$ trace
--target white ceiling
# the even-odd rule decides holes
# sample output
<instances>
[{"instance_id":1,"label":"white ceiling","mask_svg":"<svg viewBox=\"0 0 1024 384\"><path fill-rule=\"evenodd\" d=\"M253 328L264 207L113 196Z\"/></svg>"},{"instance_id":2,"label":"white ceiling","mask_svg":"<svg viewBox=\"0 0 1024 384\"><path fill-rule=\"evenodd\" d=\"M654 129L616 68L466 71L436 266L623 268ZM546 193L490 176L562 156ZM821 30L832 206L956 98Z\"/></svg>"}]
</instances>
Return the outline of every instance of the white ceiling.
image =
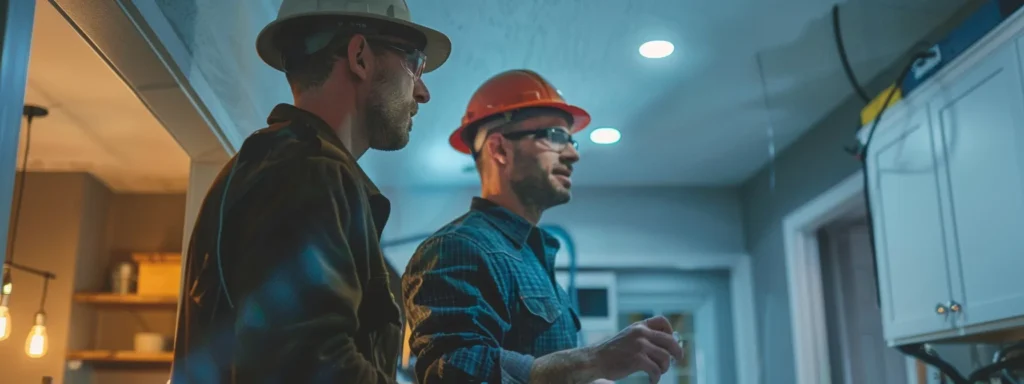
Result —
<instances>
[{"instance_id":1,"label":"white ceiling","mask_svg":"<svg viewBox=\"0 0 1024 384\"><path fill-rule=\"evenodd\" d=\"M533 68L553 82L569 101L590 110L594 127L613 126L624 132L621 142L610 146L591 144L582 133L582 158L573 181L578 185L735 185L768 162L771 145L779 152L852 93L840 66L832 36L830 10L834 0L521 0L513 2L494 0L409 0L414 20L450 34L454 49L448 64L424 77L433 97L415 119L412 144L400 152L370 152L361 162L377 183L387 187L477 185L476 173L464 171L472 160L452 150L446 143L474 89L491 75L512 68ZM62 37L61 33L75 33L41 0L33 59L29 97L47 97L54 116L40 122L37 162L56 169L69 164L86 167L114 186L119 179L126 186L170 186L187 179L187 158L151 116L109 69L93 53L72 55L89 50L78 37ZM156 0L194 60L192 69L202 70L243 137L258 128L275 102L289 102L283 76L260 63L254 48L255 34L272 18L281 0L232 0ZM850 0L842 5L843 34L854 69L862 81L869 80L967 0ZM674 41L677 51L667 59L651 60L638 56L637 46L651 38ZM836 128L855 131L857 116L850 116L850 125ZM46 122L61 128L43 128Z\"/></svg>"},{"instance_id":2,"label":"white ceiling","mask_svg":"<svg viewBox=\"0 0 1024 384\"><path fill-rule=\"evenodd\" d=\"M33 121L28 167L32 171L80 171L92 173L116 192L153 193L182 192L188 185L189 157L135 95L48 1L38 0L33 31L26 102L49 108L50 116ZM18 162L21 164L26 142L24 125Z\"/></svg>"},{"instance_id":3,"label":"white ceiling","mask_svg":"<svg viewBox=\"0 0 1024 384\"><path fill-rule=\"evenodd\" d=\"M495 73L520 66L536 70L555 84L568 100L592 112L594 127L611 126L622 130L622 140L613 146L592 145L583 133L582 159L574 175L576 185L730 185L740 183L769 161L768 127L774 127L774 145L780 151L853 92L841 69L832 36L831 10L834 0L733 0L711 1L683 0L524 0L513 2L458 0L435 2L411 0L414 20L448 33L453 41L453 53L447 65L425 77L433 98L415 119L412 145L398 153L370 152L364 161L380 184L475 184L476 173L461 171L472 161L448 148L446 136L457 126L468 99L477 86ZM961 5L962 0L853 0L840 8L845 41L855 72L866 82ZM659 60L644 59L637 52L639 44L651 39L671 40L677 47L673 56ZM850 116L852 125L834 128L856 130L857 116ZM765 108L766 95L772 118Z\"/></svg>"}]
</instances>

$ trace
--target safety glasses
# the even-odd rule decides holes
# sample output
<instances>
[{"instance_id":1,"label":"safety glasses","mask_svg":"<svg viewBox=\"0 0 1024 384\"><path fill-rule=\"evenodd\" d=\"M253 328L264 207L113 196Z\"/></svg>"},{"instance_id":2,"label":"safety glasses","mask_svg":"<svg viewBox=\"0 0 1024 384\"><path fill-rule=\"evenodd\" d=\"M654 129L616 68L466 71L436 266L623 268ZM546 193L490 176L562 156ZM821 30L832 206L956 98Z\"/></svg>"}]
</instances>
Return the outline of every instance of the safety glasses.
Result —
<instances>
[{"instance_id":1,"label":"safety glasses","mask_svg":"<svg viewBox=\"0 0 1024 384\"><path fill-rule=\"evenodd\" d=\"M416 79L420 78L425 68L426 62L426 54L422 51L416 48L385 40L378 38L367 38L368 41L375 45L389 49L399 54L403 57L405 65Z\"/></svg>"},{"instance_id":2,"label":"safety glasses","mask_svg":"<svg viewBox=\"0 0 1024 384\"><path fill-rule=\"evenodd\" d=\"M502 136L510 140L519 140L526 137L532 137L536 139L544 140L552 151L557 152L562 152L570 145L576 150L578 150L578 142L572 136L565 127L550 127L531 130L520 131L505 133L501 133Z\"/></svg>"}]
</instances>

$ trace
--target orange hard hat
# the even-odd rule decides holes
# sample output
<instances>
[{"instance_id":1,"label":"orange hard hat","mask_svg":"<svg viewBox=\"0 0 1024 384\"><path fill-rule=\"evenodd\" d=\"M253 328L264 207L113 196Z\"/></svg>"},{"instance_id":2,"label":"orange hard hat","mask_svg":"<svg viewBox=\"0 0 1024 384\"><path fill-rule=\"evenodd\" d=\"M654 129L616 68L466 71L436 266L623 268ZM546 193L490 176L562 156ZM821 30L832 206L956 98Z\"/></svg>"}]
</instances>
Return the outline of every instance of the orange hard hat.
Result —
<instances>
[{"instance_id":1,"label":"orange hard hat","mask_svg":"<svg viewBox=\"0 0 1024 384\"><path fill-rule=\"evenodd\" d=\"M487 80L473 95L468 105L460 127L451 134L449 142L457 151L471 155L471 150L463 137L464 131L489 118L527 108L554 108L565 112L572 117L570 133L574 133L583 129L590 123L591 117L586 111L579 107L567 104L556 89L536 72L521 69L503 72Z\"/></svg>"}]
</instances>

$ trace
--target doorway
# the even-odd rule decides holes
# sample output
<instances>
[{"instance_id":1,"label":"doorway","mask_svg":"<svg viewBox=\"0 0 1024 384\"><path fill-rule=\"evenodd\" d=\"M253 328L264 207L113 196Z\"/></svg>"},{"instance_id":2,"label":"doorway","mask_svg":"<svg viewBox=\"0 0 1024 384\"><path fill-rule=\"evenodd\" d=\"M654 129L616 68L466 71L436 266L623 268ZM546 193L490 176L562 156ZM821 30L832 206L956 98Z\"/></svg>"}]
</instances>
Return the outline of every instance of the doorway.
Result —
<instances>
[{"instance_id":1,"label":"doorway","mask_svg":"<svg viewBox=\"0 0 1024 384\"><path fill-rule=\"evenodd\" d=\"M832 366L832 383L854 384L859 383L896 384L908 384L907 369L907 359L896 350L887 346L884 340L881 312L878 303L877 279L875 274L870 232L863 209L857 209L820 229L817 235L819 241L829 349L829 359Z\"/></svg>"},{"instance_id":2,"label":"doorway","mask_svg":"<svg viewBox=\"0 0 1024 384\"><path fill-rule=\"evenodd\" d=\"M831 280L830 268L823 264L823 245L819 238L821 230L835 224L865 222L866 205L864 201L863 174L858 171L785 217L783 225L793 333L793 343L796 366L796 384L847 383L856 383L844 373L846 357L834 360L843 354L841 347L833 347L834 333L829 321L829 304L846 305L844 301L836 302L825 286L825 282ZM868 293L858 293L867 303L872 304L877 312L877 297L873 263L865 282L859 280L857 286ZM918 383L917 362L909 358L904 358L905 379L897 383ZM866 244L866 248L859 248L858 252L871 254L870 244L862 241L857 244ZM858 336L884 344L882 336ZM863 318L871 316L881 322L881 315L862 314ZM871 324L864 322L866 330L870 334ZM831 352L839 348L838 357ZM871 345L874 341L859 343Z\"/></svg>"}]
</instances>

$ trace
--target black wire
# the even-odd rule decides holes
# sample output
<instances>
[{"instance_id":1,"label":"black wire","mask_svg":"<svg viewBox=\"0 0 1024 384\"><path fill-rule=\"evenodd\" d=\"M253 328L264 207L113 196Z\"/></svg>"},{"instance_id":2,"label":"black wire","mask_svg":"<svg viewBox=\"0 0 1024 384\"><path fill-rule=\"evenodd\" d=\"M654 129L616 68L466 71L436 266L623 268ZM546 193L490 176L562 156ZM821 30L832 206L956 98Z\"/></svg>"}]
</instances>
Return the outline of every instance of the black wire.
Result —
<instances>
[{"instance_id":1,"label":"black wire","mask_svg":"<svg viewBox=\"0 0 1024 384\"><path fill-rule=\"evenodd\" d=\"M48 284L50 280L49 276L45 276L43 280L44 280L42 292L39 312L44 312L45 304L47 296L48 286Z\"/></svg>"},{"instance_id":2,"label":"black wire","mask_svg":"<svg viewBox=\"0 0 1024 384\"><path fill-rule=\"evenodd\" d=\"M950 364L942 359L936 354L934 354L926 344L921 343L895 347L900 351L905 354L916 358L938 369L955 384L964 384L971 383Z\"/></svg>"},{"instance_id":3,"label":"black wire","mask_svg":"<svg viewBox=\"0 0 1024 384\"><path fill-rule=\"evenodd\" d=\"M832 21L834 38L843 68L847 78L856 93L865 103L869 103L871 99L862 87L856 78L849 61L841 33L839 13L839 5L835 4L832 9Z\"/></svg>"},{"instance_id":4,"label":"black wire","mask_svg":"<svg viewBox=\"0 0 1024 384\"><path fill-rule=\"evenodd\" d=\"M966 383L988 382L991 378L1001 376L1006 371L1013 369L1013 370L1024 368L1024 355L1011 357L978 369L971 373L967 378L965 382ZM1005 374L1009 377L1009 372Z\"/></svg>"},{"instance_id":5,"label":"black wire","mask_svg":"<svg viewBox=\"0 0 1024 384\"><path fill-rule=\"evenodd\" d=\"M26 144L23 156L23 165L22 170L19 176L19 184L17 194L17 198L14 205L14 211L11 218L12 222L12 230L8 245L8 253L7 262L9 263L14 261L15 250L14 246L18 236L17 231L19 225L19 221L25 185L25 180L27 173L28 160L31 142L31 127L33 118L30 114L27 118L26 131Z\"/></svg>"},{"instance_id":6,"label":"black wire","mask_svg":"<svg viewBox=\"0 0 1024 384\"><path fill-rule=\"evenodd\" d=\"M997 363L1006 360L1008 355L1012 352L1020 349L1024 349L1024 342L1018 342L1002 349L995 354L994 358L994 362ZM1009 368L1005 368L1002 373L1004 380L1012 384L1018 384L1018 382L1013 378Z\"/></svg>"},{"instance_id":7,"label":"black wire","mask_svg":"<svg viewBox=\"0 0 1024 384\"><path fill-rule=\"evenodd\" d=\"M841 62L846 76L852 87L855 91L865 103L870 103L870 99L856 78L849 60L842 37L840 25L839 10L839 5L835 4L832 9L833 33L839 56ZM871 226L872 215L870 209L870 199L867 195L868 187L866 165L862 160L861 167L864 172L864 186L865 203L867 206L867 211L866 218L869 224L869 240L871 244L872 255L876 255L873 230ZM877 261L873 256L871 260L873 273L876 283L876 287L880 287ZM890 92L882 108L883 112L888 105L895 92L895 87ZM876 289L876 304L880 309L881 305L881 289ZM862 159L858 153L862 148L856 146L848 151ZM879 121L876 117L875 124ZM896 83L901 84L902 80ZM879 112L879 118L882 112Z\"/></svg>"}]
</instances>

